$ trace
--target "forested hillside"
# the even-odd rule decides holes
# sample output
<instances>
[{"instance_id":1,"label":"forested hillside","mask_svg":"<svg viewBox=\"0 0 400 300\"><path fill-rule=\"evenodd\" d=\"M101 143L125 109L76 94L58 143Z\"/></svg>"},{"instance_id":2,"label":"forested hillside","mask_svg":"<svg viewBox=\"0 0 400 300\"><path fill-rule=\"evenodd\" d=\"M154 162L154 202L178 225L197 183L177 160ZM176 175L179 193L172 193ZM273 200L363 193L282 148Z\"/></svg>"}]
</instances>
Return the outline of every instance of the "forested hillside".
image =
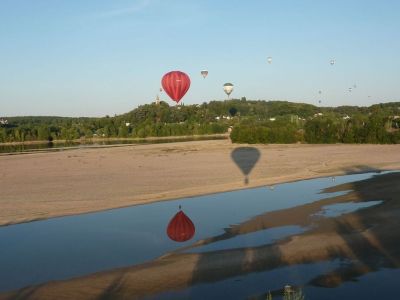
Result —
<instances>
[{"instance_id":1,"label":"forested hillside","mask_svg":"<svg viewBox=\"0 0 400 300\"><path fill-rule=\"evenodd\" d=\"M171 106L165 102L155 103L140 106L130 112L112 117L90 118L47 117L0 117L0 142L9 142L68 140L97 137L101 138L118 137L122 138L155 137L225 133L229 128L233 128L231 136L233 142L254 143L292 143L297 142L320 143L400 143L400 102L396 102L373 105L369 107L344 106L338 107L318 107L309 104L280 101L254 101L243 98L223 101L213 101L199 105Z\"/></svg>"}]
</instances>

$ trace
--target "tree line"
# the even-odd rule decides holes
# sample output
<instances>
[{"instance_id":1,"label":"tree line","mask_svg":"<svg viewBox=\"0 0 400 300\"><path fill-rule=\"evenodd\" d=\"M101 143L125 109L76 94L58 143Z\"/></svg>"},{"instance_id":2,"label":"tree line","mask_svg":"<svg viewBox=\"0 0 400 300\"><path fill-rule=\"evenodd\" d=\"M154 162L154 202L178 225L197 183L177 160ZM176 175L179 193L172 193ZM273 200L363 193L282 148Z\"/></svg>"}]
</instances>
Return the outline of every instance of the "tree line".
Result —
<instances>
[{"instance_id":1,"label":"tree line","mask_svg":"<svg viewBox=\"0 0 400 300\"><path fill-rule=\"evenodd\" d=\"M277 101L248 100L244 98L222 101L213 101L196 105L185 105L171 106L165 102L142 105L126 114L96 118L38 117L15 117L7 118L7 124L0 124L0 142L17 142L89 139L94 137L103 138L134 138L213 134L226 132L232 127L231 138L233 142L242 143L294 143L298 142L317 143L399 143L400 113L400 103L396 102L373 105L369 107L346 106L336 107L319 107L309 104Z\"/></svg>"}]
</instances>

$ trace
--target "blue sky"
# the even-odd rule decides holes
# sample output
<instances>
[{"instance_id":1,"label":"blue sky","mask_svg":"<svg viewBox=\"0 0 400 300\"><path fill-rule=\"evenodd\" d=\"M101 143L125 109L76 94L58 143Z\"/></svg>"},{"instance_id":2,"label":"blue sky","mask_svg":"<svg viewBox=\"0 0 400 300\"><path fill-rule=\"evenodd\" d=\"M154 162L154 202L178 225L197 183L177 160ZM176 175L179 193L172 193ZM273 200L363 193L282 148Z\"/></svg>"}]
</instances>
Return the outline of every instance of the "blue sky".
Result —
<instances>
[{"instance_id":1,"label":"blue sky","mask_svg":"<svg viewBox=\"0 0 400 300\"><path fill-rule=\"evenodd\" d=\"M96 116L112 115L127 112L141 104L153 102L157 95L162 75L170 70L182 70L191 77L191 88L182 100L187 104L226 99L221 86L226 82L231 82L236 86L232 96L238 98L244 96L249 99L284 100L317 104L320 99L323 105L369 105L373 103L400 100L400 1L394 0L247 0L113 0L0 0L0 116L25 115ZM200 75L201 69L209 69L209 76L204 80ZM347 89L355 83L358 87L349 93ZM337 59L333 68L329 63L331 58ZM267 63L267 56L273 56L272 64ZM161 98L173 104L164 93Z\"/></svg>"}]
</instances>

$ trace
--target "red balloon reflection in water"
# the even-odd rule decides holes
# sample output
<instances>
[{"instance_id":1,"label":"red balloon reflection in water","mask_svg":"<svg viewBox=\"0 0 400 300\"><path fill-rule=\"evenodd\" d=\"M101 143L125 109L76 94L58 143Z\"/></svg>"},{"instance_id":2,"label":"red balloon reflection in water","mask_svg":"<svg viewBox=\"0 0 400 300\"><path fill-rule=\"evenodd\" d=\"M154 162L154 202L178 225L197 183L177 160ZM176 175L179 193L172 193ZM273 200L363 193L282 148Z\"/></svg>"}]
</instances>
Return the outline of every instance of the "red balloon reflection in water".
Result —
<instances>
[{"instance_id":1,"label":"red balloon reflection in water","mask_svg":"<svg viewBox=\"0 0 400 300\"><path fill-rule=\"evenodd\" d=\"M183 72L179 71L171 71L163 76L162 81L162 86L164 90L172 100L178 103L190 88L190 79L188 75Z\"/></svg>"},{"instance_id":2,"label":"red balloon reflection in water","mask_svg":"<svg viewBox=\"0 0 400 300\"><path fill-rule=\"evenodd\" d=\"M171 239L177 242L184 242L189 240L194 237L195 231L195 227L192 221L183 212L181 209L170 221L167 228L167 233L170 239Z\"/></svg>"}]
</instances>

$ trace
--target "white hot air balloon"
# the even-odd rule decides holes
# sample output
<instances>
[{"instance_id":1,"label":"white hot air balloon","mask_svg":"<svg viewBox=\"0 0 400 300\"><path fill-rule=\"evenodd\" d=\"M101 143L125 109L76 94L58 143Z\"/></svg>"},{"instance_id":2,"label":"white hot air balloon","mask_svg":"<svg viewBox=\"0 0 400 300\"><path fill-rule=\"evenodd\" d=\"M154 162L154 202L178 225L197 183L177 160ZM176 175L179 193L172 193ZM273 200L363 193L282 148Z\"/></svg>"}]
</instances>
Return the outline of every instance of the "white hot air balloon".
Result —
<instances>
[{"instance_id":1,"label":"white hot air balloon","mask_svg":"<svg viewBox=\"0 0 400 300\"><path fill-rule=\"evenodd\" d=\"M225 83L223 86L223 87L224 92L228 95L228 99L233 90L233 84L229 83Z\"/></svg>"},{"instance_id":2,"label":"white hot air balloon","mask_svg":"<svg viewBox=\"0 0 400 300\"><path fill-rule=\"evenodd\" d=\"M349 91L350 92L352 92L352 88L350 86Z\"/></svg>"},{"instance_id":3,"label":"white hot air balloon","mask_svg":"<svg viewBox=\"0 0 400 300\"><path fill-rule=\"evenodd\" d=\"M208 70L203 70L202 69L201 74L203 77L204 78L206 78L208 74Z\"/></svg>"},{"instance_id":4,"label":"white hot air balloon","mask_svg":"<svg viewBox=\"0 0 400 300\"><path fill-rule=\"evenodd\" d=\"M272 62L272 57L268 57L267 60L270 65Z\"/></svg>"},{"instance_id":5,"label":"white hot air balloon","mask_svg":"<svg viewBox=\"0 0 400 300\"><path fill-rule=\"evenodd\" d=\"M331 59L330 62L331 65L333 66L335 63L335 59Z\"/></svg>"}]
</instances>

